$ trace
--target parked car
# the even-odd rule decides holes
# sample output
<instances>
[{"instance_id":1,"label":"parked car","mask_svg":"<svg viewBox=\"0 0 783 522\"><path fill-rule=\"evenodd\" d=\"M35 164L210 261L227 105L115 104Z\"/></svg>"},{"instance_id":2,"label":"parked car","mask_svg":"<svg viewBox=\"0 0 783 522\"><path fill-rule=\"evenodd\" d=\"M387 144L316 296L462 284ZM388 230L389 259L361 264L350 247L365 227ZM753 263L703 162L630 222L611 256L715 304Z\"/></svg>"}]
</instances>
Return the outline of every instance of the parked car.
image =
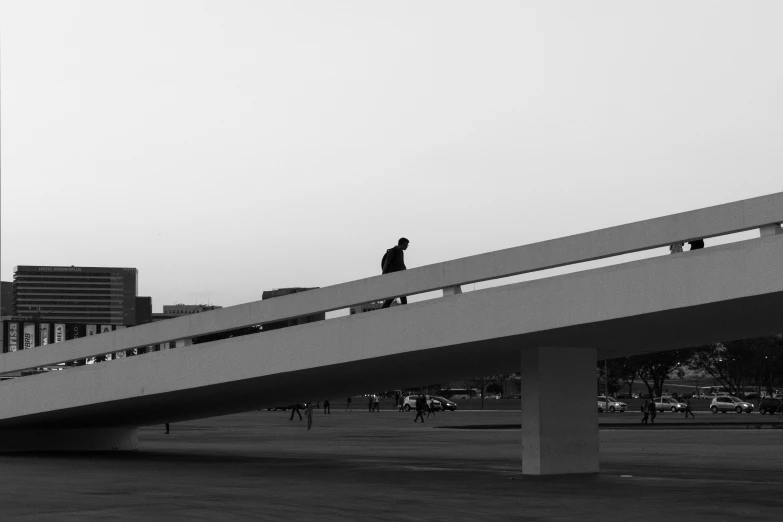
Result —
<instances>
[{"instance_id":1,"label":"parked car","mask_svg":"<svg viewBox=\"0 0 783 522\"><path fill-rule=\"evenodd\" d=\"M783 400L770 397L767 397L762 399L759 405L759 414L773 413L777 412L780 407Z\"/></svg>"},{"instance_id":2,"label":"parked car","mask_svg":"<svg viewBox=\"0 0 783 522\"><path fill-rule=\"evenodd\" d=\"M513 395L508 395L503 398L507 399L521 399L521 395L519 394L511 394Z\"/></svg>"},{"instance_id":3,"label":"parked car","mask_svg":"<svg viewBox=\"0 0 783 522\"><path fill-rule=\"evenodd\" d=\"M735 411L738 413L746 412L747 413L751 413L754 407L752 403L746 402L736 397L730 396L719 396L712 399L710 406L710 410L714 413L720 412L725 413L728 411Z\"/></svg>"},{"instance_id":4,"label":"parked car","mask_svg":"<svg viewBox=\"0 0 783 522\"><path fill-rule=\"evenodd\" d=\"M433 396L433 399L440 403L441 407L444 411L448 410L452 411L456 411L457 407L456 403L445 398L440 396ZM415 406L415 400L414 403Z\"/></svg>"},{"instance_id":5,"label":"parked car","mask_svg":"<svg viewBox=\"0 0 783 522\"><path fill-rule=\"evenodd\" d=\"M686 410L687 405L673 398L669 397L659 397L654 400L655 406L657 411L663 412L668 410L672 412L681 412Z\"/></svg>"},{"instance_id":6,"label":"parked car","mask_svg":"<svg viewBox=\"0 0 783 522\"><path fill-rule=\"evenodd\" d=\"M409 395L403 399L403 410L407 412L408 411L415 410L416 406L416 400L419 395ZM429 395L425 395L427 402L428 406L432 408L433 410L438 411L442 409L441 402Z\"/></svg>"},{"instance_id":7,"label":"parked car","mask_svg":"<svg viewBox=\"0 0 783 522\"><path fill-rule=\"evenodd\" d=\"M614 413L615 411L624 412L628 409L626 403L620 402L614 397L611 396L607 397L602 395L598 397L597 395L599 412L605 410L603 409L608 409L608 411Z\"/></svg>"}]
</instances>

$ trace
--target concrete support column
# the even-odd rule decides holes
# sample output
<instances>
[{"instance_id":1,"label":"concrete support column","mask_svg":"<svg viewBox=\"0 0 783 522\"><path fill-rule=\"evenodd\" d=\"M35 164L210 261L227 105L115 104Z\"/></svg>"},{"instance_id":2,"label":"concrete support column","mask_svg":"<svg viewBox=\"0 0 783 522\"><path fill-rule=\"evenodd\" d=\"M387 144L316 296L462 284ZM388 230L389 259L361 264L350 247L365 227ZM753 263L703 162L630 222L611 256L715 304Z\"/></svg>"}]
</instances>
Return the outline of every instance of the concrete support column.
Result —
<instances>
[{"instance_id":1,"label":"concrete support column","mask_svg":"<svg viewBox=\"0 0 783 522\"><path fill-rule=\"evenodd\" d=\"M522 413L522 473L528 475L538 475L584 473L595 473L599 471L598 454L598 426L595 380L597 355L595 349L575 348L540 347L522 350L521 379Z\"/></svg>"},{"instance_id":2,"label":"concrete support column","mask_svg":"<svg viewBox=\"0 0 783 522\"><path fill-rule=\"evenodd\" d=\"M18 430L8 429L0 430L0 453L16 452L63 451L93 451L136 450L138 445L138 433L137 428L102 428L88 429L26 429Z\"/></svg>"}]
</instances>

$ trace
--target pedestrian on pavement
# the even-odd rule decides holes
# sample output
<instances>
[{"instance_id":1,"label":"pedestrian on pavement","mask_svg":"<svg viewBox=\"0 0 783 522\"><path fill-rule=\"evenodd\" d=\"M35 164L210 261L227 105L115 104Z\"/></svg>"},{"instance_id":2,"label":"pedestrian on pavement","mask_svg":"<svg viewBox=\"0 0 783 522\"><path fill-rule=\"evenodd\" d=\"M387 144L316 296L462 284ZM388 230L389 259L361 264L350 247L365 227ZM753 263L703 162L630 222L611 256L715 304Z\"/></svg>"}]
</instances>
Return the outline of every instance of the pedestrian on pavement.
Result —
<instances>
[{"instance_id":1,"label":"pedestrian on pavement","mask_svg":"<svg viewBox=\"0 0 783 522\"><path fill-rule=\"evenodd\" d=\"M374 394L373 397L373 411L375 411L379 412L380 410L379 402L380 400L379 396L376 394Z\"/></svg>"},{"instance_id":2,"label":"pedestrian on pavement","mask_svg":"<svg viewBox=\"0 0 783 522\"><path fill-rule=\"evenodd\" d=\"M404 261L404 251L409 247L409 240L403 237L398 240L398 244L394 247L388 249L382 261L382 274L386 274L406 270L406 267ZM388 308L394 300L394 298L385 300L381 308ZM403 305L407 304L407 296L400 296L400 300Z\"/></svg>"},{"instance_id":3,"label":"pedestrian on pavement","mask_svg":"<svg viewBox=\"0 0 783 522\"><path fill-rule=\"evenodd\" d=\"M350 411L352 399L350 396L346 398L348 399L347 400L346 411Z\"/></svg>"},{"instance_id":4,"label":"pedestrian on pavement","mask_svg":"<svg viewBox=\"0 0 783 522\"><path fill-rule=\"evenodd\" d=\"M421 395L419 395L416 400L416 409L417 413L414 422L417 422L420 417L423 424L424 422L424 418L423 414L426 407L426 399Z\"/></svg>"},{"instance_id":5,"label":"pedestrian on pavement","mask_svg":"<svg viewBox=\"0 0 783 522\"><path fill-rule=\"evenodd\" d=\"M368 406L368 410L369 412L373 412L373 404L374 402L373 395L370 395L369 397Z\"/></svg>"},{"instance_id":6,"label":"pedestrian on pavement","mask_svg":"<svg viewBox=\"0 0 783 522\"><path fill-rule=\"evenodd\" d=\"M648 406L648 402L649 401L645 400L641 407L641 412L643 413L643 417L641 421L641 423L647 424L648 422L649 415Z\"/></svg>"},{"instance_id":7,"label":"pedestrian on pavement","mask_svg":"<svg viewBox=\"0 0 783 522\"><path fill-rule=\"evenodd\" d=\"M404 400L401 396L400 398L398 407L398 411L400 412L404 411Z\"/></svg>"},{"instance_id":8,"label":"pedestrian on pavement","mask_svg":"<svg viewBox=\"0 0 783 522\"><path fill-rule=\"evenodd\" d=\"M395 407L397 407L400 409L397 411L401 411L401 395L399 391L396 391L395 394Z\"/></svg>"},{"instance_id":9,"label":"pedestrian on pavement","mask_svg":"<svg viewBox=\"0 0 783 522\"><path fill-rule=\"evenodd\" d=\"M692 415L690 416L695 419L695 416L692 411L691 404L691 399L690 397L686 399L685 417L687 420L688 414Z\"/></svg>"},{"instance_id":10,"label":"pedestrian on pavement","mask_svg":"<svg viewBox=\"0 0 783 522\"><path fill-rule=\"evenodd\" d=\"M292 412L289 420L293 420L295 412L299 417L300 421L302 420L302 416L299 410L300 410L300 406L297 402L296 404L292 405Z\"/></svg>"},{"instance_id":11,"label":"pedestrian on pavement","mask_svg":"<svg viewBox=\"0 0 783 522\"><path fill-rule=\"evenodd\" d=\"M429 418L430 415L432 415L434 419L435 415L435 411L433 406L433 402L431 399L429 402L425 402L425 403L427 407L427 417Z\"/></svg>"},{"instance_id":12,"label":"pedestrian on pavement","mask_svg":"<svg viewBox=\"0 0 783 522\"><path fill-rule=\"evenodd\" d=\"M654 400L651 400L648 405L648 409L650 416L650 421L653 425L654 423L655 418L657 415L657 411L656 406Z\"/></svg>"},{"instance_id":13,"label":"pedestrian on pavement","mask_svg":"<svg viewBox=\"0 0 783 522\"><path fill-rule=\"evenodd\" d=\"M324 402L324 414L330 414L330 403L328 399L327 398Z\"/></svg>"},{"instance_id":14,"label":"pedestrian on pavement","mask_svg":"<svg viewBox=\"0 0 783 522\"><path fill-rule=\"evenodd\" d=\"M312 402L310 402L306 404L305 411L305 415L307 416L308 420L307 426L307 430L310 430L312 425L313 417L313 406Z\"/></svg>"}]
</instances>

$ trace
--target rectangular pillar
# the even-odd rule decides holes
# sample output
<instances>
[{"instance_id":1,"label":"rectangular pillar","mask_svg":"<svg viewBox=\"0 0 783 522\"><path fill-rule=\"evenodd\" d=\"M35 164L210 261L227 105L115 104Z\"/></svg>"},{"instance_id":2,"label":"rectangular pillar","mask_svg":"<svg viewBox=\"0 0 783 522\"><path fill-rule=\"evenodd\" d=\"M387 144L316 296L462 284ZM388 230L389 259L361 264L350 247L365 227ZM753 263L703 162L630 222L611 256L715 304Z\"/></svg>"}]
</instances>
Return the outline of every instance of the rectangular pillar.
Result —
<instances>
[{"instance_id":1,"label":"rectangular pillar","mask_svg":"<svg viewBox=\"0 0 783 522\"><path fill-rule=\"evenodd\" d=\"M522 350L521 379L522 413L522 473L528 475L570 474L575 473L595 473L599 471L598 454L598 425L595 378L597 355L595 348L540 347Z\"/></svg>"}]
</instances>

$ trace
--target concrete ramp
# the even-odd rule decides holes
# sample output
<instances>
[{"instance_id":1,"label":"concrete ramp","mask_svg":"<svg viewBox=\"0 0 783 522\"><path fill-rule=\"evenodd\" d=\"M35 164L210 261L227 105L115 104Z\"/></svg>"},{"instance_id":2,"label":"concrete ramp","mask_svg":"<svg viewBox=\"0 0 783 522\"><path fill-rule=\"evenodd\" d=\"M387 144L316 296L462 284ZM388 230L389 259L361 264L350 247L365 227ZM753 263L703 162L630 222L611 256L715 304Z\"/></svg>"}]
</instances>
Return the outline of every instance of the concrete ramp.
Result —
<instances>
[{"instance_id":1,"label":"concrete ramp","mask_svg":"<svg viewBox=\"0 0 783 522\"><path fill-rule=\"evenodd\" d=\"M137 427L221 415L305 401L329 399L337 404L348 395L449 381L500 372L522 371L523 474L585 473L598 471L595 360L783 332L783 193L733 203L446 262L273 299L255 302L0 356L0 374L139 348L176 345L173 349L0 382L0 451L54 449L135 449ZM552 268L751 229L760 231L755 239L461 294L461 285ZM443 297L404 306L191 346L193 337L318 313L397 296L418 294L442 288Z\"/></svg>"},{"instance_id":2,"label":"concrete ramp","mask_svg":"<svg viewBox=\"0 0 783 522\"><path fill-rule=\"evenodd\" d=\"M303 401L330 399L334 402L354 393L460 379L480 374L519 371L521 350L533 346L595 348L599 358L673 349L722 340L773 334L783 331L783 277L773 276L783 268L783 234L697 251L445 297L399 307L72 369L2 383L3 404L0 428L24 428L140 426L234 413Z\"/></svg>"}]
</instances>

